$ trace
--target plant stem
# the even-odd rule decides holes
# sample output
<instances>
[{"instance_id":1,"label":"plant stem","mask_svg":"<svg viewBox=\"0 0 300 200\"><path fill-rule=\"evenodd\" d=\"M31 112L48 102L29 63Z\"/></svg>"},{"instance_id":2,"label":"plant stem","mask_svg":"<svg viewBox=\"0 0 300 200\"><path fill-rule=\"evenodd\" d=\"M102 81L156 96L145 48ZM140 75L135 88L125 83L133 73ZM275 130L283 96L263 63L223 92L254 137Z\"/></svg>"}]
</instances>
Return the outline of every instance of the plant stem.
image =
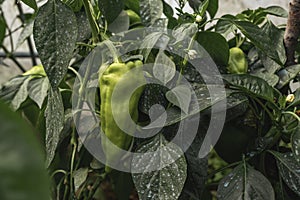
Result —
<instances>
[{"instance_id":1,"label":"plant stem","mask_svg":"<svg viewBox=\"0 0 300 200\"><path fill-rule=\"evenodd\" d=\"M269 110L258 98L254 97L253 97L255 100L257 102L261 105L268 115L269 115L270 119L274 120L273 114L269 111Z\"/></svg>"},{"instance_id":2,"label":"plant stem","mask_svg":"<svg viewBox=\"0 0 300 200\"><path fill-rule=\"evenodd\" d=\"M73 177L74 165L75 157L77 149L77 144L75 134L75 127L73 127L72 135L71 140L71 144L73 147L72 155L71 155L70 172L70 195L73 196L74 192Z\"/></svg>"},{"instance_id":3,"label":"plant stem","mask_svg":"<svg viewBox=\"0 0 300 200\"><path fill-rule=\"evenodd\" d=\"M83 6L84 4L85 11L87 15L88 20L92 31L92 39L94 44L98 42L99 42L99 36L98 38L99 28L96 21L91 12L92 6L90 4L89 0L82 0L83 2Z\"/></svg>"},{"instance_id":4,"label":"plant stem","mask_svg":"<svg viewBox=\"0 0 300 200\"><path fill-rule=\"evenodd\" d=\"M198 31L192 36L194 37L192 37L187 49L187 53L184 58L183 63L183 69L185 67L188 61L188 54L193 45L195 40L196 40L198 35Z\"/></svg>"}]
</instances>

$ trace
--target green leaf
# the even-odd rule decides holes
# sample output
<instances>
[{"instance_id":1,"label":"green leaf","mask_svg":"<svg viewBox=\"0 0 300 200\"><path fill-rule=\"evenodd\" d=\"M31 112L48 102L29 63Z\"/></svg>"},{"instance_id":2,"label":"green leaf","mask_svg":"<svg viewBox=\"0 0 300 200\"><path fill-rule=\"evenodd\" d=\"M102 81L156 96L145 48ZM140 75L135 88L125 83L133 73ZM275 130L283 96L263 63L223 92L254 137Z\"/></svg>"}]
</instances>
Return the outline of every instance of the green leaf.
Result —
<instances>
[{"instance_id":1,"label":"green leaf","mask_svg":"<svg viewBox=\"0 0 300 200\"><path fill-rule=\"evenodd\" d=\"M201 112L202 111L207 109L216 103L221 101L225 99L229 94L219 94L212 99L208 89L209 86L210 90L215 90L215 89L219 91L224 89L224 85L212 85L198 84L194 89L195 95L197 96L197 100L196 101L192 100L189 106L189 112L187 113L181 113L180 109L176 107L171 107L166 110L167 118L165 123L164 126L169 126L189 117L190 117ZM158 126L157 127L155 123L153 126L148 126L148 128L157 128L162 126L160 125ZM164 114L157 118L157 120L164 118Z\"/></svg>"},{"instance_id":2,"label":"green leaf","mask_svg":"<svg viewBox=\"0 0 300 200\"><path fill-rule=\"evenodd\" d=\"M289 108L290 107L294 107L299 104L300 104L300 87L299 89L298 87L294 93L295 98L293 102L287 107Z\"/></svg>"},{"instance_id":3,"label":"green leaf","mask_svg":"<svg viewBox=\"0 0 300 200\"><path fill-rule=\"evenodd\" d=\"M267 21L269 22L262 28L261 28L247 21L234 21L233 23L237 26L240 31L258 48L262 51L268 56L274 60L278 63L282 65L284 64L286 59L285 55L285 51L283 43L283 38L284 32L276 27L271 21Z\"/></svg>"},{"instance_id":4,"label":"green leaf","mask_svg":"<svg viewBox=\"0 0 300 200\"><path fill-rule=\"evenodd\" d=\"M228 65L229 55L229 47L227 42L225 38L221 35L219 33L213 32L203 31L205 32L199 32L198 35L197 40L202 47L207 51L218 66L226 66Z\"/></svg>"},{"instance_id":5,"label":"green leaf","mask_svg":"<svg viewBox=\"0 0 300 200\"><path fill-rule=\"evenodd\" d=\"M76 12L80 11L83 5L83 1L81 0L62 0L62 2L63 2L67 5L75 12Z\"/></svg>"},{"instance_id":6,"label":"green leaf","mask_svg":"<svg viewBox=\"0 0 300 200\"><path fill-rule=\"evenodd\" d=\"M223 76L226 81L230 84L232 88L238 89L248 94L255 95L255 96L266 100L270 102L274 102L274 91L272 87L264 80L258 77L246 74L237 75L233 74L229 74L231 75L225 75Z\"/></svg>"},{"instance_id":7,"label":"green leaf","mask_svg":"<svg viewBox=\"0 0 300 200\"><path fill-rule=\"evenodd\" d=\"M77 37L77 24L75 15L71 9L59 0L50 0L40 8L35 19L33 33L36 46L38 52L41 60L49 79L50 83L53 88L57 88L60 83L64 77L67 71L69 63L71 59L75 48L75 44Z\"/></svg>"},{"instance_id":8,"label":"green leaf","mask_svg":"<svg viewBox=\"0 0 300 200\"><path fill-rule=\"evenodd\" d=\"M298 64L296 65L294 65L286 67L280 71L279 71L278 75L279 75L280 80L277 86L278 89L280 89L286 85L290 83L290 81L292 81L300 72L300 65Z\"/></svg>"},{"instance_id":9,"label":"green leaf","mask_svg":"<svg viewBox=\"0 0 300 200\"><path fill-rule=\"evenodd\" d=\"M110 24L108 26L109 31L113 33L119 33L127 31L129 28L130 20L129 22L129 17L126 11L121 11L120 15Z\"/></svg>"},{"instance_id":10,"label":"green leaf","mask_svg":"<svg viewBox=\"0 0 300 200\"><path fill-rule=\"evenodd\" d=\"M49 81L47 77L45 77L41 78L32 80L29 86L29 96L39 107L41 110L44 101L47 95L48 90L50 85L49 86Z\"/></svg>"},{"instance_id":11,"label":"green leaf","mask_svg":"<svg viewBox=\"0 0 300 200\"><path fill-rule=\"evenodd\" d=\"M154 66L153 67L153 71L154 77L161 81L165 86L170 80L172 80L175 75L176 69L175 63L165 54L163 50L160 50L155 60Z\"/></svg>"},{"instance_id":12,"label":"green leaf","mask_svg":"<svg viewBox=\"0 0 300 200\"><path fill-rule=\"evenodd\" d=\"M28 84L30 79L28 77L22 84L19 89L16 93L12 101L11 102L11 103L13 110L17 110L23 102L27 99L28 95Z\"/></svg>"},{"instance_id":13,"label":"green leaf","mask_svg":"<svg viewBox=\"0 0 300 200\"><path fill-rule=\"evenodd\" d=\"M275 157L277 161L277 165L281 176L284 181L288 187L292 190L299 196L300 196L300 163L296 161L294 155L291 153L287 153L283 154L278 152L272 151L270 151Z\"/></svg>"},{"instance_id":14,"label":"green leaf","mask_svg":"<svg viewBox=\"0 0 300 200\"><path fill-rule=\"evenodd\" d=\"M22 76L18 76L16 77L15 77L3 85L3 86L0 91L0 97L3 101L7 102L11 102L14 98L14 97L19 90L21 86L28 77Z\"/></svg>"},{"instance_id":15,"label":"green leaf","mask_svg":"<svg viewBox=\"0 0 300 200\"><path fill-rule=\"evenodd\" d=\"M143 170L143 173L137 173L131 174L140 199L147 200L178 199L184 185L186 179L187 173L187 165L181 149L176 145L167 141L162 134L158 134L154 139L146 144L141 146L137 151L137 155L133 157L132 164L132 168L136 170ZM148 156L150 152L151 156Z\"/></svg>"},{"instance_id":16,"label":"green leaf","mask_svg":"<svg viewBox=\"0 0 300 200\"><path fill-rule=\"evenodd\" d=\"M279 77L276 75L267 71L264 69L260 69L256 70L252 72L251 71L251 75L255 76L267 81L268 84L273 87L279 82Z\"/></svg>"},{"instance_id":17,"label":"green leaf","mask_svg":"<svg viewBox=\"0 0 300 200\"><path fill-rule=\"evenodd\" d=\"M143 56L145 61L147 60L152 48L155 46L158 41L163 35L163 33L161 32L155 32L148 34L144 39L142 44L141 45L141 52L140 52Z\"/></svg>"},{"instance_id":18,"label":"green leaf","mask_svg":"<svg viewBox=\"0 0 300 200\"><path fill-rule=\"evenodd\" d=\"M283 41L284 39L284 32L283 30L276 27L272 22L273 21L268 20L264 25L262 28L263 33L265 33L270 39L272 43L271 44L272 46L270 47L274 48L274 49L278 55L279 61L280 61L279 64L284 63L285 63L286 59L286 53ZM269 56L269 57L273 58L270 56ZM275 60L276 62L276 59Z\"/></svg>"},{"instance_id":19,"label":"green leaf","mask_svg":"<svg viewBox=\"0 0 300 200\"><path fill-rule=\"evenodd\" d=\"M287 18L288 16L288 12L283 8L279 6L271 6L266 8L265 8L264 12L266 12L268 14L280 17Z\"/></svg>"},{"instance_id":20,"label":"green leaf","mask_svg":"<svg viewBox=\"0 0 300 200\"><path fill-rule=\"evenodd\" d=\"M202 1L199 8L196 10L200 10L199 11L200 16L204 16L205 13L209 4L209 0L202 0Z\"/></svg>"},{"instance_id":21,"label":"green leaf","mask_svg":"<svg viewBox=\"0 0 300 200\"><path fill-rule=\"evenodd\" d=\"M207 131L207 130L201 121L200 124L197 135L188 149L185 153L185 155L187 162L187 179L185 183L184 187L179 199L181 200L192 199L202 199L202 193L205 187L205 183L207 179L208 162L208 158L207 157L201 158L199 158L199 153L201 146L203 143L204 137Z\"/></svg>"},{"instance_id":22,"label":"green leaf","mask_svg":"<svg viewBox=\"0 0 300 200\"><path fill-rule=\"evenodd\" d=\"M16 48L20 47L24 42L24 41L32 35L33 31L34 20L33 19L31 20L27 23L26 23L24 28L22 30L19 36L16 46Z\"/></svg>"},{"instance_id":23,"label":"green leaf","mask_svg":"<svg viewBox=\"0 0 300 200\"><path fill-rule=\"evenodd\" d=\"M47 153L46 162L46 167L49 167L55 155L56 149L58 145L60 138L61 130L63 129L64 121L64 109L61 95L58 89L53 89L50 87L48 96L48 100L47 107L45 112L46 122L46 137L45 141L46 145L46 155Z\"/></svg>"},{"instance_id":24,"label":"green leaf","mask_svg":"<svg viewBox=\"0 0 300 200\"><path fill-rule=\"evenodd\" d=\"M242 115L247 111L249 102L247 97L244 95L233 93L231 95L227 97L226 102L226 122L230 121Z\"/></svg>"},{"instance_id":25,"label":"green leaf","mask_svg":"<svg viewBox=\"0 0 300 200\"><path fill-rule=\"evenodd\" d=\"M298 126L293 134L291 138L291 142L292 148L294 155L295 159L300 163L300 127L298 124Z\"/></svg>"},{"instance_id":26,"label":"green leaf","mask_svg":"<svg viewBox=\"0 0 300 200\"><path fill-rule=\"evenodd\" d=\"M173 8L167 3L163 0L162 3L163 1L163 11L164 15L168 18L168 29L172 29L177 26L178 22L176 18L172 16L174 15Z\"/></svg>"},{"instance_id":27,"label":"green leaf","mask_svg":"<svg viewBox=\"0 0 300 200\"><path fill-rule=\"evenodd\" d=\"M124 8L124 0L98 0L99 10L100 8L101 13L102 13L109 24L113 22L119 15Z\"/></svg>"},{"instance_id":28,"label":"green leaf","mask_svg":"<svg viewBox=\"0 0 300 200\"><path fill-rule=\"evenodd\" d=\"M189 88L185 85L178 85L170 91L169 90L166 94L166 98L172 103L181 109L181 110L187 114L189 110L189 107L191 99L192 94Z\"/></svg>"},{"instance_id":29,"label":"green leaf","mask_svg":"<svg viewBox=\"0 0 300 200\"><path fill-rule=\"evenodd\" d=\"M37 5L36 0L21 0L21 1L33 9L36 10L38 9Z\"/></svg>"},{"instance_id":30,"label":"green leaf","mask_svg":"<svg viewBox=\"0 0 300 200\"><path fill-rule=\"evenodd\" d=\"M175 43L178 43L186 39L187 38L192 38L194 34L198 31L197 25L194 23L186 23L182 24L178 27L172 32L173 36L174 37L176 41Z\"/></svg>"},{"instance_id":31,"label":"green leaf","mask_svg":"<svg viewBox=\"0 0 300 200\"><path fill-rule=\"evenodd\" d=\"M88 19L85 12L83 11L79 12L77 12L76 15L77 23L78 33L76 41L82 41L86 40L90 38L92 34L89 23Z\"/></svg>"},{"instance_id":32,"label":"green leaf","mask_svg":"<svg viewBox=\"0 0 300 200\"><path fill-rule=\"evenodd\" d=\"M88 175L88 170L90 169L86 168L81 168L75 171L74 172L73 176L74 180L74 184L75 190L76 192L80 187L86 180Z\"/></svg>"},{"instance_id":33,"label":"green leaf","mask_svg":"<svg viewBox=\"0 0 300 200\"><path fill-rule=\"evenodd\" d=\"M235 16L228 14L225 15L220 18L222 19L219 19L215 27L215 31L224 35L225 36L230 33L236 29L236 26L229 20L235 20L236 18Z\"/></svg>"},{"instance_id":34,"label":"green leaf","mask_svg":"<svg viewBox=\"0 0 300 200\"><path fill-rule=\"evenodd\" d=\"M6 29L6 23L5 19L3 15L0 15L0 44L1 46L5 37Z\"/></svg>"},{"instance_id":35,"label":"green leaf","mask_svg":"<svg viewBox=\"0 0 300 200\"><path fill-rule=\"evenodd\" d=\"M219 4L218 5L219 1L220 0L209 0L209 4L207 10L210 15L211 18L214 18L218 10Z\"/></svg>"},{"instance_id":36,"label":"green leaf","mask_svg":"<svg viewBox=\"0 0 300 200\"><path fill-rule=\"evenodd\" d=\"M266 54L260 52L259 54L259 58L260 58L263 65L264 69L266 69L268 73L273 74L279 70L279 69L283 67L269 57L265 55ZM266 80L265 78L264 80Z\"/></svg>"},{"instance_id":37,"label":"green leaf","mask_svg":"<svg viewBox=\"0 0 300 200\"><path fill-rule=\"evenodd\" d=\"M0 104L0 122L1 126L0 135L0 155L1 159L0 166L0 183L1 187L0 199L7 200L34 200L49 199L50 190L49 190L50 186L46 171L44 167L44 162L42 149L37 140L37 137L33 134L34 132L30 127L20 116L20 115L12 111L1 101Z\"/></svg>"},{"instance_id":38,"label":"green leaf","mask_svg":"<svg viewBox=\"0 0 300 200\"><path fill-rule=\"evenodd\" d=\"M154 24L156 20L157 20L162 17L163 11L163 4L161 0L140 0L140 14L142 22L145 26L150 26Z\"/></svg>"},{"instance_id":39,"label":"green leaf","mask_svg":"<svg viewBox=\"0 0 300 200\"><path fill-rule=\"evenodd\" d=\"M155 84L147 84L145 87L143 94L139 102L139 108L143 113L148 114L150 109L153 105L158 104L164 107L165 108L167 107L168 103L167 99L165 97L165 93L166 93L168 89L167 88L162 86L163 85Z\"/></svg>"},{"instance_id":40,"label":"green leaf","mask_svg":"<svg viewBox=\"0 0 300 200\"><path fill-rule=\"evenodd\" d=\"M164 1L166 0L163 0L163 12L168 18L172 18L174 14L173 9L169 4Z\"/></svg>"},{"instance_id":41,"label":"green leaf","mask_svg":"<svg viewBox=\"0 0 300 200\"><path fill-rule=\"evenodd\" d=\"M267 178L262 174L254 169L245 164L244 165L240 165L234 168L232 172L221 180L219 184L217 192L218 200L230 200L228 199L237 200L275 200L275 196L274 191L271 184Z\"/></svg>"},{"instance_id":42,"label":"green leaf","mask_svg":"<svg viewBox=\"0 0 300 200\"><path fill-rule=\"evenodd\" d=\"M135 13L139 14L140 12L140 8L139 1L133 0L125 0L125 4L126 8L133 10Z\"/></svg>"}]
</instances>

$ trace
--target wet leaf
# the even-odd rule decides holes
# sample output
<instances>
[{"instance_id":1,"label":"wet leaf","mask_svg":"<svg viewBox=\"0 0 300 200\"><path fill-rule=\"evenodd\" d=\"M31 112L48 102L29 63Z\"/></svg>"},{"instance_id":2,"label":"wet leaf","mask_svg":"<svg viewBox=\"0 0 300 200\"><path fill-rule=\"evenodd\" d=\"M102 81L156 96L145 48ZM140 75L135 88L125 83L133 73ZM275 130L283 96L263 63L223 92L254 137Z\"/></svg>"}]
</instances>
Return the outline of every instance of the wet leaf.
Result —
<instances>
[{"instance_id":1,"label":"wet leaf","mask_svg":"<svg viewBox=\"0 0 300 200\"><path fill-rule=\"evenodd\" d=\"M246 93L251 94L269 101L269 102L273 102L274 100L274 91L272 87L264 80L258 77L253 76L245 74L237 75L232 74L230 75L225 75L223 76L226 81L233 87L231 88L236 88L241 90Z\"/></svg>"},{"instance_id":2,"label":"wet leaf","mask_svg":"<svg viewBox=\"0 0 300 200\"><path fill-rule=\"evenodd\" d=\"M40 8L37 14L34 24L33 33L36 46L38 52L43 65L52 87L56 89L64 77L67 71L69 63L71 59L75 48L75 44L77 37L77 24L75 15L71 9L67 5L63 4L60 0L50 0Z\"/></svg>"},{"instance_id":3,"label":"wet leaf","mask_svg":"<svg viewBox=\"0 0 300 200\"><path fill-rule=\"evenodd\" d=\"M139 108L143 113L148 114L148 113L150 109L153 105L158 104L165 108L167 107L168 103L167 99L165 97L165 93L169 90L161 85L155 84L147 84L145 87L144 92L139 102ZM160 113L164 112L163 111L162 109Z\"/></svg>"},{"instance_id":4,"label":"wet leaf","mask_svg":"<svg viewBox=\"0 0 300 200\"><path fill-rule=\"evenodd\" d=\"M205 187L205 183L207 179L208 162L208 158L207 157L201 158L199 158L199 152L201 147L203 143L204 137L207 131L207 129L200 121L200 126L199 126L197 135L188 149L185 153L185 155L187 162L188 166L187 167L187 179L185 183L184 187L179 199L181 200L192 199L203 199L202 194Z\"/></svg>"},{"instance_id":5,"label":"wet leaf","mask_svg":"<svg viewBox=\"0 0 300 200\"><path fill-rule=\"evenodd\" d=\"M300 127L298 124L298 127L297 127L295 132L293 134L291 139L292 149L296 160L300 163Z\"/></svg>"},{"instance_id":6,"label":"wet leaf","mask_svg":"<svg viewBox=\"0 0 300 200\"><path fill-rule=\"evenodd\" d=\"M215 89L216 90L221 91L225 88L224 87L223 85L212 85L198 84L198 86L194 88L194 91L197 98L197 100L192 99L189 105L189 109L187 113L182 113L181 110L176 107L171 107L166 110L167 118L165 123L164 126L168 126L176 123L187 118L199 113L204 110L207 109L213 105L218 102L220 102L226 98L229 94L226 94L224 89L224 94L214 94L218 96L213 96L213 99L209 92L208 87L209 87L211 91ZM153 124L153 126L146 126L149 128L157 128L162 127L160 123L157 127L156 125L158 124ZM166 115L164 114L163 114L156 119L157 120L164 119Z\"/></svg>"},{"instance_id":7,"label":"wet leaf","mask_svg":"<svg viewBox=\"0 0 300 200\"><path fill-rule=\"evenodd\" d=\"M64 109L61 95L57 88L55 91L54 89L50 88L49 91L47 107L45 112L46 122L46 151L47 155L46 160L46 167L48 167L53 159L55 155L56 149L58 145L60 138L61 130L63 129L64 115Z\"/></svg>"},{"instance_id":8,"label":"wet leaf","mask_svg":"<svg viewBox=\"0 0 300 200\"><path fill-rule=\"evenodd\" d=\"M299 196L300 196L300 166L299 162L296 161L294 155L291 153L285 153L285 154L273 151L270 151L275 157L277 161L277 165L281 176L284 181L288 187L292 190Z\"/></svg>"},{"instance_id":9,"label":"wet leaf","mask_svg":"<svg viewBox=\"0 0 300 200\"><path fill-rule=\"evenodd\" d=\"M156 20L160 19L163 13L163 4L161 0L140 0L140 13L142 22L145 26L149 26L153 25L156 21Z\"/></svg>"},{"instance_id":10,"label":"wet leaf","mask_svg":"<svg viewBox=\"0 0 300 200\"><path fill-rule=\"evenodd\" d=\"M183 187L187 174L187 166L182 150L178 146L173 143L169 143L162 134L158 134L153 140L146 144L140 147L137 151L138 155L134 156L132 162L132 168L135 170L142 170L144 173L136 173L132 174L133 180L137 190L140 199L147 200L162 200L160 199L169 200L174 200L178 199Z\"/></svg>"},{"instance_id":11,"label":"wet leaf","mask_svg":"<svg viewBox=\"0 0 300 200\"><path fill-rule=\"evenodd\" d=\"M245 164L238 166L228 175L221 180L217 192L218 200L227 200L231 199L242 200L275 200L275 196L274 191L271 184L265 176L258 171L257 171Z\"/></svg>"},{"instance_id":12,"label":"wet leaf","mask_svg":"<svg viewBox=\"0 0 300 200\"><path fill-rule=\"evenodd\" d=\"M100 8L101 13L102 13L109 24L114 22L114 21L119 15L120 14L124 7L124 0L98 0L99 10Z\"/></svg>"}]
</instances>

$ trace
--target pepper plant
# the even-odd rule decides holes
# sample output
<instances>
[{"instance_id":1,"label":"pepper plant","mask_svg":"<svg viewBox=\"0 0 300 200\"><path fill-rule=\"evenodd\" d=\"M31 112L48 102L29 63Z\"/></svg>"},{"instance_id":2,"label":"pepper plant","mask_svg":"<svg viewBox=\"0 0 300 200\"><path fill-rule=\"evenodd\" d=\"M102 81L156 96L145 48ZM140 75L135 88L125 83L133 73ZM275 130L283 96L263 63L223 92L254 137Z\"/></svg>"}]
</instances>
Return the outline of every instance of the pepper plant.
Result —
<instances>
[{"instance_id":1,"label":"pepper plant","mask_svg":"<svg viewBox=\"0 0 300 200\"><path fill-rule=\"evenodd\" d=\"M287 44L291 30L291 26L275 25L269 16L295 20L283 8L276 6L245 10L235 15L227 14L219 18L215 17L218 10L218 0L178 0L174 10L165 0L48 0L42 5L35 0L20 0L34 10L34 14L28 15L33 23L32 33L41 64L5 83L0 90L0 98L22 115L33 128L45 151L45 167L52 181L50 199L100 199L132 199L168 199L197 200L202 199L239 200L295 200L300 198L300 90L298 85L300 68L298 63L299 47L298 39ZM102 162L92 150L99 148L106 161ZM112 101L116 86L124 96ZM226 94L212 94L209 88L218 88ZM193 13L188 13L183 10L187 3L193 9ZM125 101L129 91L135 84L140 84ZM196 128L190 144L183 144L191 137L192 127ZM172 141L178 133L181 137L180 144ZM5 18L1 15L0 25L6 28ZM218 122L215 118L225 113L223 122ZM142 130L147 130L150 136L139 135ZM183 122L191 125L189 129L182 129ZM0 32L1 42L6 35ZM184 81L188 81L190 88L185 87ZM215 137L208 137L209 133L216 133ZM212 129L221 123L221 129ZM129 159L128 153L137 155ZM291 8L298 2L292 0ZM138 48L132 48L132 44L138 44ZM133 171L119 170L123 167ZM219 112L213 112L217 106ZM89 113L93 118L86 117ZM89 112L93 107L94 113ZM217 73L213 72L215 66Z\"/></svg>"}]
</instances>

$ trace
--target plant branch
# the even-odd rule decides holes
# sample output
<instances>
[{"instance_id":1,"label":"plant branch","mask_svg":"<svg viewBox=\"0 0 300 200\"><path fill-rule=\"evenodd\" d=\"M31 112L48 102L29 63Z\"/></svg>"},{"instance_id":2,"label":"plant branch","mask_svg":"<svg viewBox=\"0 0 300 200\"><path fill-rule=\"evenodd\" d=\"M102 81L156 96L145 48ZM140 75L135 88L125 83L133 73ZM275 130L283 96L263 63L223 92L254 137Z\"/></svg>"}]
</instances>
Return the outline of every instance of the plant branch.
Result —
<instances>
[{"instance_id":1,"label":"plant branch","mask_svg":"<svg viewBox=\"0 0 300 200\"><path fill-rule=\"evenodd\" d=\"M297 42L300 32L300 0L291 0L290 4L289 5L289 13L286 30L284 36L284 41L287 59L285 65L288 66L296 64L295 59L295 53Z\"/></svg>"}]
</instances>

